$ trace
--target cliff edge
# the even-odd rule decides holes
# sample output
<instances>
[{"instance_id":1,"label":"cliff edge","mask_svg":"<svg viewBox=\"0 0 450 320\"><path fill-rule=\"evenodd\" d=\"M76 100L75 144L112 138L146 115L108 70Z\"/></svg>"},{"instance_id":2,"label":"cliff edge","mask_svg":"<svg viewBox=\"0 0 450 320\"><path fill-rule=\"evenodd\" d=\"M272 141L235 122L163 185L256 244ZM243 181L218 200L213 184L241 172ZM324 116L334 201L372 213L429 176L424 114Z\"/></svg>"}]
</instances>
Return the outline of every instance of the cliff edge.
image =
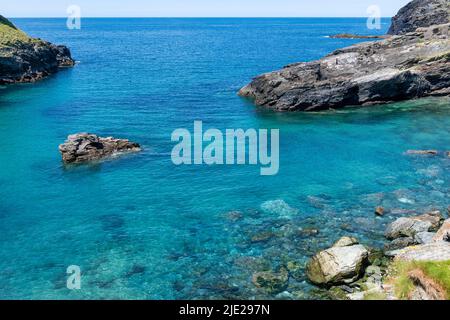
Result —
<instances>
[{"instance_id":1,"label":"cliff edge","mask_svg":"<svg viewBox=\"0 0 450 320\"><path fill-rule=\"evenodd\" d=\"M62 67L69 67L74 65L74 61L71 56L70 50L64 46L58 46L39 39L32 38L19 29L7 19L0 15L0 84L5 84L27 82L33 82L56 72Z\"/></svg>"}]
</instances>

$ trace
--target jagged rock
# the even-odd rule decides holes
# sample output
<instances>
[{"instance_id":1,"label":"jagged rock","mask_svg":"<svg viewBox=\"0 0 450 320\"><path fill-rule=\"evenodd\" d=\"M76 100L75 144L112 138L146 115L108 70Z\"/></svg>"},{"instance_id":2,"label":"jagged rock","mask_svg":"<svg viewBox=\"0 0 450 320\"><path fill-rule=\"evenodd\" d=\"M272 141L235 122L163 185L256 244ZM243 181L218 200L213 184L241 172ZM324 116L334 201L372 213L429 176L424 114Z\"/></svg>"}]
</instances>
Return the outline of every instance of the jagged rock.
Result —
<instances>
[{"instance_id":1,"label":"jagged rock","mask_svg":"<svg viewBox=\"0 0 450 320\"><path fill-rule=\"evenodd\" d=\"M129 152L137 152L141 150L140 145L125 139L116 139L111 137L103 138L97 136L97 135L86 133L77 133L79 134L70 135L65 143L59 146L59 150L65 163L80 163L97 160L110 156L116 153Z\"/></svg>"},{"instance_id":2,"label":"jagged rock","mask_svg":"<svg viewBox=\"0 0 450 320\"><path fill-rule=\"evenodd\" d=\"M71 56L70 50L64 46L58 46L42 40L32 38L16 28L11 22L0 15L0 84L6 84L22 82L32 82L43 78L58 71L62 67L69 67L74 65L74 61Z\"/></svg>"},{"instance_id":3,"label":"jagged rock","mask_svg":"<svg viewBox=\"0 0 450 320\"><path fill-rule=\"evenodd\" d=\"M418 27L428 27L434 25L445 24L450 22L450 1L446 0L414 0L401 9L395 17L393 17L391 26L387 34L397 35L415 31Z\"/></svg>"},{"instance_id":4,"label":"jagged rock","mask_svg":"<svg viewBox=\"0 0 450 320\"><path fill-rule=\"evenodd\" d=\"M319 285L327 286L352 283L358 279L363 272L368 260L368 251L363 245L350 245L352 246L338 247L334 247L320 252L313 257L307 264L307 276L312 283Z\"/></svg>"},{"instance_id":5,"label":"jagged rock","mask_svg":"<svg viewBox=\"0 0 450 320\"><path fill-rule=\"evenodd\" d=\"M431 222L427 221L423 221L418 219L412 218L400 218L389 224L385 232L385 237L390 240L393 240L402 237L414 237L415 234L422 232L427 232L431 230L433 226Z\"/></svg>"},{"instance_id":6,"label":"jagged rock","mask_svg":"<svg viewBox=\"0 0 450 320\"><path fill-rule=\"evenodd\" d=\"M358 240L357 239L353 237L349 237L345 236L338 240L333 246L334 247L346 247L354 245L359 244Z\"/></svg>"},{"instance_id":7,"label":"jagged rock","mask_svg":"<svg viewBox=\"0 0 450 320\"><path fill-rule=\"evenodd\" d=\"M434 235L433 241L445 241L450 242L450 219L449 219L445 221L442 226L438 231L435 236Z\"/></svg>"}]
</instances>

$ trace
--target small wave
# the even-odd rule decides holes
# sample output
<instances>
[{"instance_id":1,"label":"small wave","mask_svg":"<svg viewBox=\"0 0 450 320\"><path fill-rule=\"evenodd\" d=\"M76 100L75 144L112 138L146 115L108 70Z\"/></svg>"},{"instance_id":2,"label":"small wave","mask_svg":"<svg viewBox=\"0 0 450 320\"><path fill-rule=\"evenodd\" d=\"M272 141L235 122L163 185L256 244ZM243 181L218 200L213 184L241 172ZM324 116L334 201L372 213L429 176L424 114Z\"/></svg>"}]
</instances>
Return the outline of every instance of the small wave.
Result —
<instances>
[{"instance_id":1,"label":"small wave","mask_svg":"<svg viewBox=\"0 0 450 320\"><path fill-rule=\"evenodd\" d=\"M299 213L298 209L293 208L287 204L284 200L278 199L280 200L273 200L264 202L261 206L261 209L265 212L272 214L276 214L281 217L287 218L291 218Z\"/></svg>"}]
</instances>

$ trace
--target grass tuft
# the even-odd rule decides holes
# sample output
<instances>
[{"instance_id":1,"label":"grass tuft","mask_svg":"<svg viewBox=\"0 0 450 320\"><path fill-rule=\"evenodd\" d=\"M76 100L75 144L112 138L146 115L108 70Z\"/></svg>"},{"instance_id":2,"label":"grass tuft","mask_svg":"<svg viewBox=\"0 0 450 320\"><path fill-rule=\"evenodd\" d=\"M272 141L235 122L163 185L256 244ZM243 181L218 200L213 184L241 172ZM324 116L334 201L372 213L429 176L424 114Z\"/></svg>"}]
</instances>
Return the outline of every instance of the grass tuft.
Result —
<instances>
[{"instance_id":1,"label":"grass tuft","mask_svg":"<svg viewBox=\"0 0 450 320\"><path fill-rule=\"evenodd\" d=\"M428 277L445 290L446 294L446 299L450 301L450 260L448 261L439 262L425 261L411 261L413 262L398 261L394 262L391 268L392 279L394 287L394 292L397 298L400 299L406 300L415 287L408 275L409 271L420 269Z\"/></svg>"}]
</instances>

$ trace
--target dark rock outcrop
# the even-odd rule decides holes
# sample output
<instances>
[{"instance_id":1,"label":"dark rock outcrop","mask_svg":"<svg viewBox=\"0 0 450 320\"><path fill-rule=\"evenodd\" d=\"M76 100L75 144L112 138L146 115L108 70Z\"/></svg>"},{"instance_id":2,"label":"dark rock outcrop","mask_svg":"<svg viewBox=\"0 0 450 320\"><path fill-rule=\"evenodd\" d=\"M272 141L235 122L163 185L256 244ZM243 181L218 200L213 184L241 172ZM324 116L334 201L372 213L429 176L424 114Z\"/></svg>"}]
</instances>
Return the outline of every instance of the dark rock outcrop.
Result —
<instances>
[{"instance_id":1,"label":"dark rock outcrop","mask_svg":"<svg viewBox=\"0 0 450 320\"><path fill-rule=\"evenodd\" d=\"M380 104L431 96L450 96L450 26L449 22L450 0L415 0L405 6L394 19L389 33L401 35L389 36L384 40L376 42L367 42L338 50L318 61L292 64L280 70L256 77L251 83L240 90L239 95L252 98L257 105L268 107L276 111L315 111L353 106ZM338 35L337 37L355 37L352 35Z\"/></svg>"},{"instance_id":2,"label":"dark rock outcrop","mask_svg":"<svg viewBox=\"0 0 450 320\"><path fill-rule=\"evenodd\" d=\"M377 42L362 43L346 48L338 50L318 61L290 65L281 70L259 76L248 85L240 90L239 94L254 99L256 104L280 111L314 111L356 105L368 105L398 101L429 96L441 96L450 94L450 45L449 34L450 24L423 29L400 36L396 36Z\"/></svg>"},{"instance_id":3,"label":"dark rock outcrop","mask_svg":"<svg viewBox=\"0 0 450 320\"><path fill-rule=\"evenodd\" d=\"M397 15L392 20L392 24L388 32L391 35L399 35L414 31L420 27L428 27L434 25L438 25L450 23L450 0L414 0L401 9Z\"/></svg>"},{"instance_id":4,"label":"dark rock outcrop","mask_svg":"<svg viewBox=\"0 0 450 320\"><path fill-rule=\"evenodd\" d=\"M137 152L141 151L140 145L125 139L116 139L111 137L103 138L93 134L85 133L77 133L79 134L70 135L65 143L59 146L59 150L62 155L62 158L65 163L81 163L98 160L118 153L133 152Z\"/></svg>"},{"instance_id":5,"label":"dark rock outcrop","mask_svg":"<svg viewBox=\"0 0 450 320\"><path fill-rule=\"evenodd\" d=\"M16 28L11 22L0 15L0 84L4 84L24 82L32 82L43 78L58 71L62 67L69 67L74 65L74 61L71 56L70 50L64 46L58 46L42 40L32 38Z\"/></svg>"}]
</instances>

